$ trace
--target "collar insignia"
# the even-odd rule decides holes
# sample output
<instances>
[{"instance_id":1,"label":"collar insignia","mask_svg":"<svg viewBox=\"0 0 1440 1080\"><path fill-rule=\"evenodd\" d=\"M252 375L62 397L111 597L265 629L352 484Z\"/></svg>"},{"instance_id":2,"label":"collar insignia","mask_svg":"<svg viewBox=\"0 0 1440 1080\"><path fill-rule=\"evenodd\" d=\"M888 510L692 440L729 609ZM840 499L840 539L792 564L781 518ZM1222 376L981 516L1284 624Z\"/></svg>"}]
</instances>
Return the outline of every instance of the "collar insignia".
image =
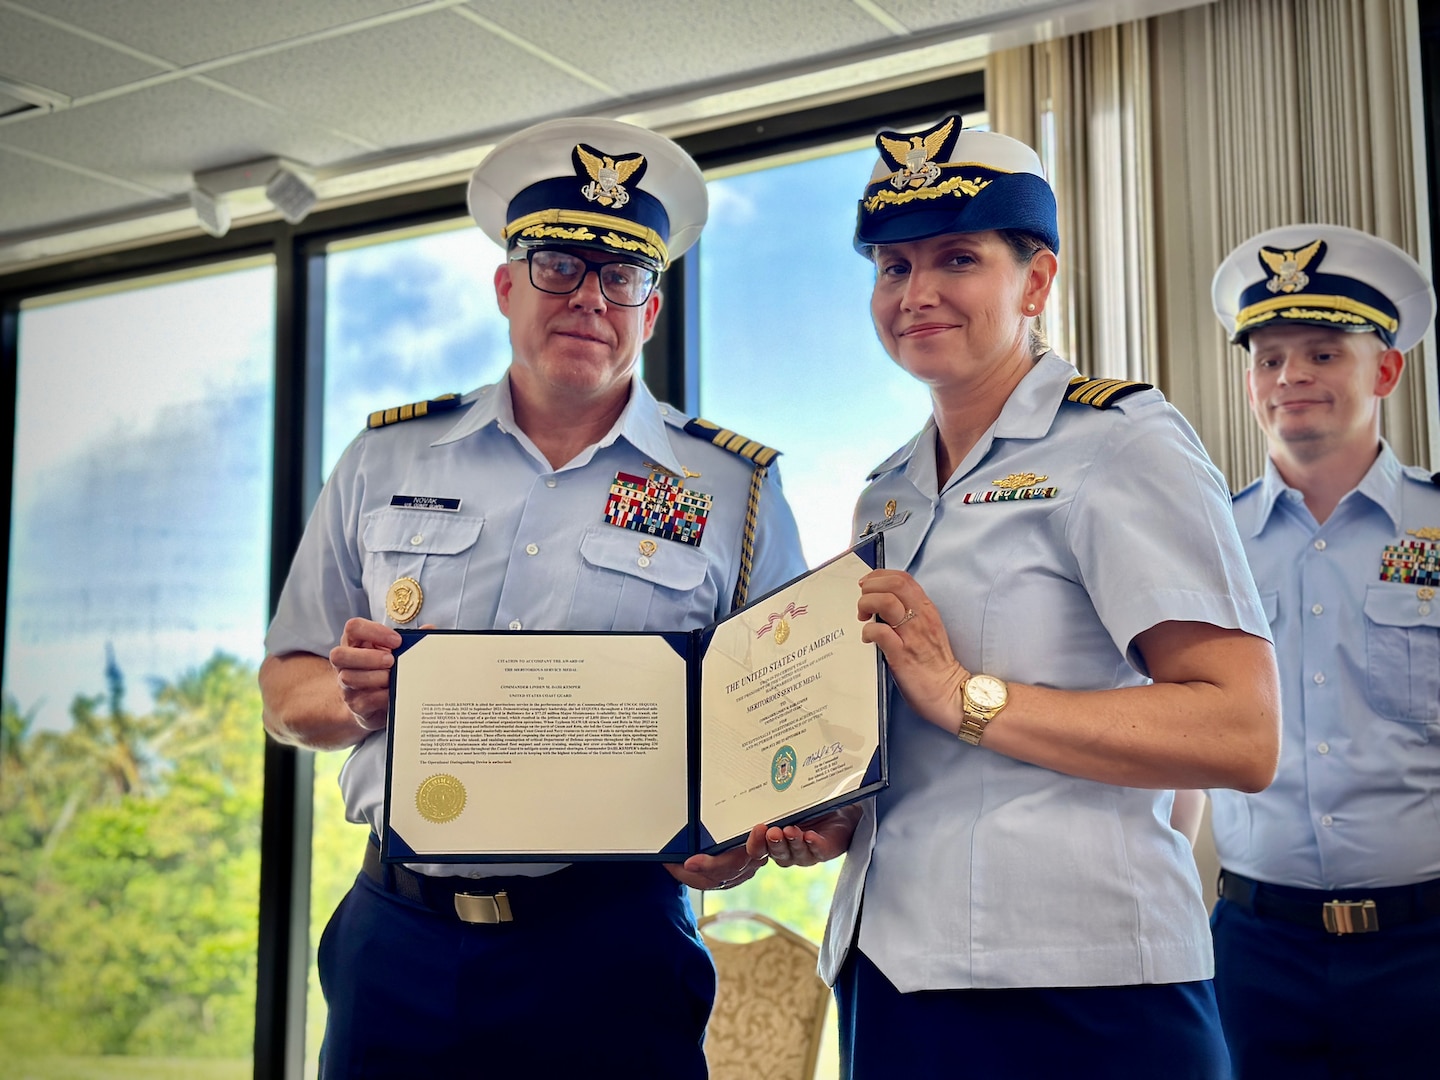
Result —
<instances>
[{"instance_id":1,"label":"collar insignia","mask_svg":"<svg viewBox=\"0 0 1440 1080\"><path fill-rule=\"evenodd\" d=\"M1260 261L1275 275L1265 283L1271 293L1282 292L1288 294L1303 290L1309 282L1309 277L1304 271L1311 262L1323 259L1326 246L1324 240L1317 240L1306 246L1294 251L1262 247L1259 253Z\"/></svg>"},{"instance_id":2,"label":"collar insignia","mask_svg":"<svg viewBox=\"0 0 1440 1080\"><path fill-rule=\"evenodd\" d=\"M631 197L624 184L634 176L634 182L638 183L645 164L645 157L639 154L626 158L615 159L590 146L577 144L574 151L577 176L589 175L591 181L581 187L581 194L588 201L617 209L624 206Z\"/></svg>"},{"instance_id":3,"label":"collar insignia","mask_svg":"<svg viewBox=\"0 0 1440 1080\"><path fill-rule=\"evenodd\" d=\"M951 116L932 130L908 136L893 132L882 132L877 138L877 143L886 162L897 170L888 180L896 190L924 188L935 182L941 175L941 170L935 159L942 156L946 157L956 131L957 117Z\"/></svg>"},{"instance_id":4,"label":"collar insignia","mask_svg":"<svg viewBox=\"0 0 1440 1080\"><path fill-rule=\"evenodd\" d=\"M992 481L993 486L1007 490L1029 487L1039 484L1048 479L1048 475L1027 472L1011 474L1002 479Z\"/></svg>"}]
</instances>

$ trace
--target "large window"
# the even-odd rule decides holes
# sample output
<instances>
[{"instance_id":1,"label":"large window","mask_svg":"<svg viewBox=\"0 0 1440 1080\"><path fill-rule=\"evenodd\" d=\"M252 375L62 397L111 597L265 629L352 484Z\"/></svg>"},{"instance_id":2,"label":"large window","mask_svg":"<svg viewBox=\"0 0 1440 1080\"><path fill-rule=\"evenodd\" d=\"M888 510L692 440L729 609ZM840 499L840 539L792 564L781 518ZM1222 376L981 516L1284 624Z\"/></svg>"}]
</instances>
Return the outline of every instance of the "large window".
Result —
<instances>
[{"instance_id":1,"label":"large window","mask_svg":"<svg viewBox=\"0 0 1440 1080\"><path fill-rule=\"evenodd\" d=\"M492 278L502 255L470 221L458 186L315 214L297 227L278 222L0 278L0 355L15 367L16 399L0 753L0 1074L72 1077L296 1077L314 1074L325 1012L314 974L314 943L359 868L365 830L345 822L336 781L345 754L302 755L264 740L256 681L268 611L318 487L372 410L471 389L500 377L509 361L508 325L496 308ZM868 139L833 150L797 150L798 145L925 118L976 89L963 76L928 88L687 138L688 147L713 174L711 220L700 245L668 279L663 329L646 351L646 378L674 403L783 450L779 468L812 566L849 544L851 509L869 471L921 427L929 408L924 390L895 369L876 341L867 311L872 269L849 245L856 199L874 159ZM697 909L756 909L818 942L839 864L804 870L765 870L747 887L694 896ZM138 275L105 291L73 292L79 274ZM818 1076L835 1075L835 1042L829 1037ZM784 152L785 157L731 168L743 156Z\"/></svg>"},{"instance_id":2,"label":"large window","mask_svg":"<svg viewBox=\"0 0 1440 1080\"><path fill-rule=\"evenodd\" d=\"M256 676L264 627L269 544L275 274L268 261L174 280L136 284L110 295L52 296L21 310L0 757L0 1070L7 1076L240 1077L250 1075L256 992L256 940L263 743Z\"/></svg>"},{"instance_id":3,"label":"large window","mask_svg":"<svg viewBox=\"0 0 1440 1080\"><path fill-rule=\"evenodd\" d=\"M508 325L496 306L492 279L505 254L469 221L456 220L412 232L368 236L364 240L331 245L326 256L325 379L322 471L327 475L372 411L453 392L461 394L499 377L509 362ZM314 768L309 980L306 1012L307 1076L315 1075L326 1016L315 960L320 934L358 871L366 840L365 828L347 822L337 780L345 753L317 754Z\"/></svg>"}]
</instances>

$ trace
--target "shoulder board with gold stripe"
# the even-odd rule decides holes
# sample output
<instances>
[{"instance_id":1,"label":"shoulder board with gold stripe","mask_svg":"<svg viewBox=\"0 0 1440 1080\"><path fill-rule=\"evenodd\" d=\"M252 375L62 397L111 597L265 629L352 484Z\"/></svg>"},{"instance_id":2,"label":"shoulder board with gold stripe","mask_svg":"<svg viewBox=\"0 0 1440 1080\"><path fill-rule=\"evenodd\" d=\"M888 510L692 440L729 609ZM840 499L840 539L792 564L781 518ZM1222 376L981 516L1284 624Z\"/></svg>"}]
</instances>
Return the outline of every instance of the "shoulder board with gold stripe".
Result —
<instances>
[{"instance_id":1,"label":"shoulder board with gold stripe","mask_svg":"<svg viewBox=\"0 0 1440 1080\"><path fill-rule=\"evenodd\" d=\"M736 454L761 466L767 466L778 456L780 452L730 430L722 428L706 420L697 418L689 420L683 428L688 434L706 440L716 446Z\"/></svg>"},{"instance_id":2,"label":"shoulder board with gold stripe","mask_svg":"<svg viewBox=\"0 0 1440 1080\"><path fill-rule=\"evenodd\" d=\"M437 398L376 411L369 414L367 424L368 428L373 429L404 421L423 417L430 414L452 410L460 404L461 396L450 392Z\"/></svg>"},{"instance_id":3,"label":"shoulder board with gold stripe","mask_svg":"<svg viewBox=\"0 0 1440 1080\"><path fill-rule=\"evenodd\" d=\"M1101 409L1108 408L1131 394L1152 388L1151 384L1114 379L1092 378L1078 376L1070 381L1065 400L1072 403L1084 404Z\"/></svg>"}]
</instances>

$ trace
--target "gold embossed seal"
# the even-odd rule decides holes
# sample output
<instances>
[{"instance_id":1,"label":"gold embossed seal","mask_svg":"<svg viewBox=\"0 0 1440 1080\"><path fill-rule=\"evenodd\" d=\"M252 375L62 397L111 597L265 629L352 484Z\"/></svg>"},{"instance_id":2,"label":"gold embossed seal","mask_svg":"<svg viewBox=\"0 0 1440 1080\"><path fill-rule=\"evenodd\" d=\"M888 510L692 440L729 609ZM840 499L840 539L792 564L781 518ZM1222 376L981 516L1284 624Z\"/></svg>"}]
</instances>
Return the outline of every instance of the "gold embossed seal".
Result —
<instances>
[{"instance_id":1,"label":"gold embossed seal","mask_svg":"<svg viewBox=\"0 0 1440 1080\"><path fill-rule=\"evenodd\" d=\"M386 597L386 612L396 623L405 624L415 620L423 604L423 593L417 580L410 577L398 578L389 588Z\"/></svg>"},{"instance_id":2,"label":"gold embossed seal","mask_svg":"<svg viewBox=\"0 0 1440 1080\"><path fill-rule=\"evenodd\" d=\"M460 780L450 774L437 774L424 780L416 791L416 808L424 819L433 823L446 823L458 817L464 809L466 798L466 791Z\"/></svg>"},{"instance_id":3,"label":"gold embossed seal","mask_svg":"<svg viewBox=\"0 0 1440 1080\"><path fill-rule=\"evenodd\" d=\"M774 632L774 640L777 645L782 644L787 640L790 635L790 625L785 619L781 618L776 624Z\"/></svg>"}]
</instances>

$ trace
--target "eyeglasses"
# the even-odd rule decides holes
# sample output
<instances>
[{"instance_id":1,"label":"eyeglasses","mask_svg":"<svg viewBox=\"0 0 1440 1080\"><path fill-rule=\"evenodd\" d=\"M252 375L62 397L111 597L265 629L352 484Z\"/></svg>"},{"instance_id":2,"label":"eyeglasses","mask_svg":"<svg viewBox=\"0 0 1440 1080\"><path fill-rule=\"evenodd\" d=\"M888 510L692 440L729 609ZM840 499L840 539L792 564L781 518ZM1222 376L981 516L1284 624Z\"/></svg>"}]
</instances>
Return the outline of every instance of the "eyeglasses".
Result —
<instances>
[{"instance_id":1,"label":"eyeglasses","mask_svg":"<svg viewBox=\"0 0 1440 1080\"><path fill-rule=\"evenodd\" d=\"M654 291L658 282L658 273L649 267L621 261L603 262L594 261L572 253L548 248L525 250L524 256L514 256L511 261L527 260L530 283L538 290L555 295L569 295L580 289L587 275L592 271L596 273L601 293L606 300L620 306L641 307Z\"/></svg>"}]
</instances>

